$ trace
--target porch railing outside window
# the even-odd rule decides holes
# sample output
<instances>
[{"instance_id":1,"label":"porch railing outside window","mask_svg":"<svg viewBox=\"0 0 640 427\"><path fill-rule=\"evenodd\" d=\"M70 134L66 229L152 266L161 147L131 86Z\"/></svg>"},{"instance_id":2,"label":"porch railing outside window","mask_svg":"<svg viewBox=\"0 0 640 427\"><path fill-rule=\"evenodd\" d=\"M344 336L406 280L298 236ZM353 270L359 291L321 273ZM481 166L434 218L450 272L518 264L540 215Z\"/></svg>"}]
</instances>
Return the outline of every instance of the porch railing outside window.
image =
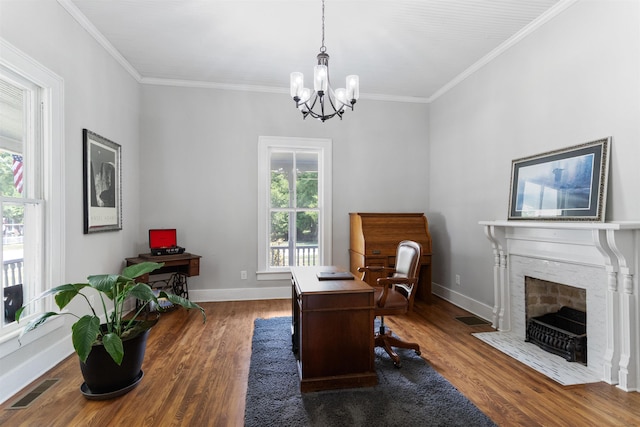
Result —
<instances>
[{"instance_id":1,"label":"porch railing outside window","mask_svg":"<svg viewBox=\"0 0 640 427\"><path fill-rule=\"evenodd\" d=\"M14 259L10 260L4 261L3 270L3 281L4 287L12 286L23 283L24 264L23 259Z\"/></svg>"},{"instance_id":2,"label":"porch railing outside window","mask_svg":"<svg viewBox=\"0 0 640 427\"><path fill-rule=\"evenodd\" d=\"M317 244L314 246L297 246L295 249L296 252L297 266L313 266L318 265L319 256ZM282 267L289 266L289 247L285 245L283 246L271 246L270 250L271 266L276 267Z\"/></svg>"}]
</instances>

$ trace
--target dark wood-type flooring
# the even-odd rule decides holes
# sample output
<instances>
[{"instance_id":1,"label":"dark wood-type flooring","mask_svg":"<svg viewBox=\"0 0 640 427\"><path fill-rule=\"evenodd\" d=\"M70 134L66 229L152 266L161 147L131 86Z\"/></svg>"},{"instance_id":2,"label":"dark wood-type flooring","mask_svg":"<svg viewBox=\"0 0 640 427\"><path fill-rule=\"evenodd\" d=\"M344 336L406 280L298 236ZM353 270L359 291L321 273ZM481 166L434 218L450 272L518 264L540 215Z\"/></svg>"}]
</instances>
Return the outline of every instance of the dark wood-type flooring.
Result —
<instances>
[{"instance_id":1,"label":"dark wood-type flooring","mask_svg":"<svg viewBox=\"0 0 640 427\"><path fill-rule=\"evenodd\" d=\"M290 300L233 302L203 303L209 320L203 325L196 311L178 310L164 314L159 323L151 332L143 370L145 374L139 386L124 396L108 401L88 401L81 395L79 388L83 382L75 353L0 407L0 426L242 426L254 319L290 315ZM566 387L558 384L471 336L472 332L491 331L490 326L468 326L454 318L468 313L438 298L433 304L426 304L418 301L413 312L405 316L387 318L387 323L399 336L418 342L422 348L422 355L431 365L500 426L640 426L640 393L627 393L605 383L599 383ZM21 396L47 378L60 378L58 382L25 409L6 409Z\"/></svg>"}]
</instances>

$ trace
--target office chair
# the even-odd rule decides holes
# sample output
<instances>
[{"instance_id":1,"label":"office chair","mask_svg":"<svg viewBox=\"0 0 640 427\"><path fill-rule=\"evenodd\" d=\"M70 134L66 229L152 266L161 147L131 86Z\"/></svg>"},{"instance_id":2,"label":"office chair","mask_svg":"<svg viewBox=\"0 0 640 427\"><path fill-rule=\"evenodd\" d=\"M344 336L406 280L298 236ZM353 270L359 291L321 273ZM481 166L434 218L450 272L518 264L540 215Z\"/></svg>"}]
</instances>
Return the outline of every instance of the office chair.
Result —
<instances>
[{"instance_id":1,"label":"office chair","mask_svg":"<svg viewBox=\"0 0 640 427\"><path fill-rule=\"evenodd\" d=\"M375 302L374 314L381 319L379 331L375 334L375 346L384 348L391 358L397 368L401 367L401 362L399 357L392 347L406 348L415 350L416 354L421 355L419 344L406 342L392 335L391 331L386 329L384 322L384 315L394 315L405 314L412 308L418 281L418 272L421 254L421 245L413 241L406 240L400 242L397 249L395 264L395 268L376 266L359 267L358 271L363 273L362 280L366 281L367 273L385 273L388 277L379 278L374 288L375 294L374 298Z\"/></svg>"}]
</instances>

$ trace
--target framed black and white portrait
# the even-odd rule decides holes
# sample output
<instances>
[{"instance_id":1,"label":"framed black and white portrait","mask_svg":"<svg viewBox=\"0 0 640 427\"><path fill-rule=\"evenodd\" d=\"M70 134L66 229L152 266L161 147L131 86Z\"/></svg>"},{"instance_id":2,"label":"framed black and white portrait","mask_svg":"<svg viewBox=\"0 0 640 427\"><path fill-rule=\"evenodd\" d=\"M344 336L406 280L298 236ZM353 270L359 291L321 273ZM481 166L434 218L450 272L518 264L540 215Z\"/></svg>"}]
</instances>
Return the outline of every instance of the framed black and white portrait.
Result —
<instances>
[{"instance_id":1,"label":"framed black and white portrait","mask_svg":"<svg viewBox=\"0 0 640 427\"><path fill-rule=\"evenodd\" d=\"M101 136L83 128L83 178L84 200L84 234L122 229L122 208L121 203L122 199L121 172L121 146Z\"/></svg>"}]
</instances>

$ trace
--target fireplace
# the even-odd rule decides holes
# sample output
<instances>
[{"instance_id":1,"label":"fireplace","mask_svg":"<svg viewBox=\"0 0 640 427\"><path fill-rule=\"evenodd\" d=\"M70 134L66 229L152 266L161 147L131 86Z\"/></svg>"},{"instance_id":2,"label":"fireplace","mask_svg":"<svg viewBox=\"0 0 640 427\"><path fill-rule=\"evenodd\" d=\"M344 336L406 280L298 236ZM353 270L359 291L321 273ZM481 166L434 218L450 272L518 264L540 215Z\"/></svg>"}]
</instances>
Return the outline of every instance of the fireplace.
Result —
<instances>
[{"instance_id":1,"label":"fireplace","mask_svg":"<svg viewBox=\"0 0 640 427\"><path fill-rule=\"evenodd\" d=\"M549 352L560 356L570 362L577 362L587 365L587 353L586 312L573 309L569 307L562 307L560 310L531 318L527 323L526 337L525 341L534 343L543 349Z\"/></svg>"},{"instance_id":2,"label":"fireplace","mask_svg":"<svg viewBox=\"0 0 640 427\"><path fill-rule=\"evenodd\" d=\"M526 322L526 334L525 341L530 342L549 352L560 356L570 362L577 362L587 365L587 333L586 310L586 290L581 288L560 283L543 280L533 277L525 276Z\"/></svg>"},{"instance_id":3,"label":"fireplace","mask_svg":"<svg viewBox=\"0 0 640 427\"><path fill-rule=\"evenodd\" d=\"M640 258L640 223L610 223L519 221L482 221L485 233L491 243L494 255L494 292L493 325L500 332L523 342L527 338L528 311L532 311L528 318L545 316L527 307L526 277L531 277L545 281L571 285L584 294L585 321L587 333L585 363L587 369L596 373L599 378L626 391L637 391L640 386L640 330L638 324L640 313L638 298L638 268L636 264Z\"/></svg>"}]
</instances>

